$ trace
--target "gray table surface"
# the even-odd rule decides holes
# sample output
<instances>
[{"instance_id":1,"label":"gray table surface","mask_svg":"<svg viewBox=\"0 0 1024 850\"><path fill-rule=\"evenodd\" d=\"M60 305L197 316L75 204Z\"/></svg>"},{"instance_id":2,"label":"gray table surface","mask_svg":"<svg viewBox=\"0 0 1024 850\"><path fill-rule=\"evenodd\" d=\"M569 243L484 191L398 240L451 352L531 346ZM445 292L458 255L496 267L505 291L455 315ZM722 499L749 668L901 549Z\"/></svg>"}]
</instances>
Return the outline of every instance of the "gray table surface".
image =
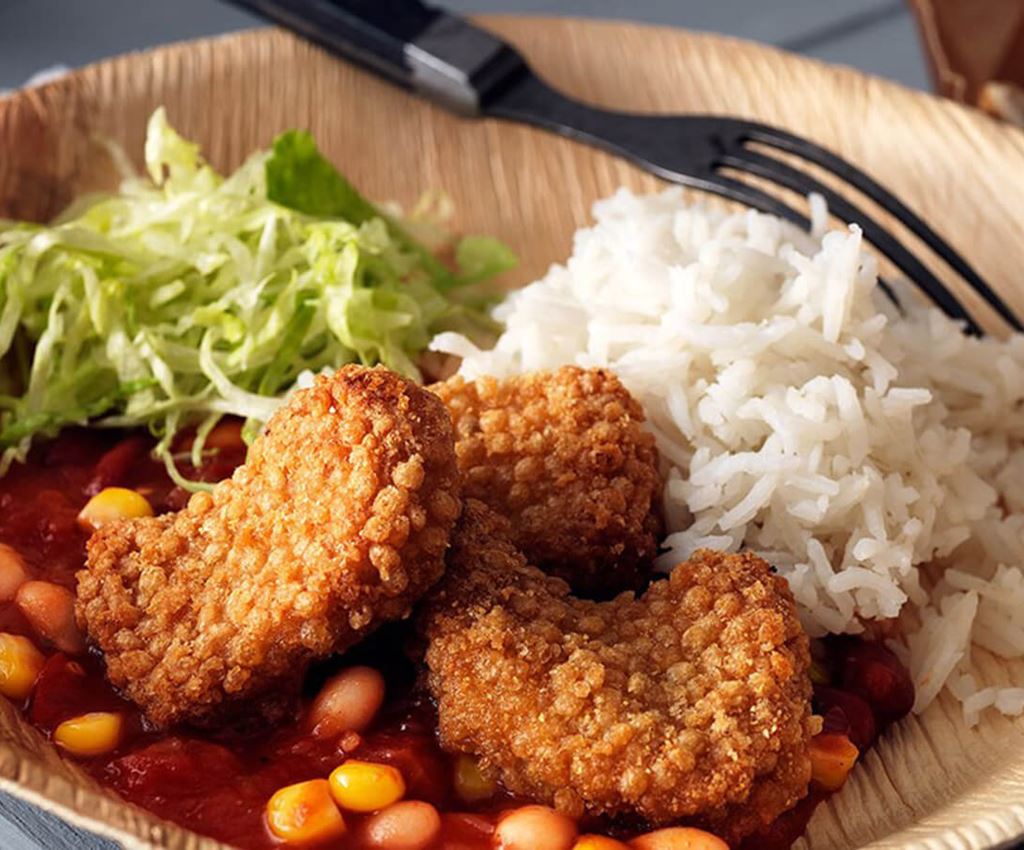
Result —
<instances>
[{"instance_id":1,"label":"gray table surface","mask_svg":"<svg viewBox=\"0 0 1024 850\"><path fill-rule=\"evenodd\" d=\"M918 88L928 87L925 64L910 14L901 0L617 0L441 0L440 5L459 12L501 12L572 15L628 19L725 33L765 42L832 62L844 64ZM0 88L15 88L40 69L55 65L78 66L115 54L177 40L231 31L259 24L257 18L215 0L0 0ZM72 827L35 808L0 793L0 850L117 850L114 844Z\"/></svg>"}]
</instances>

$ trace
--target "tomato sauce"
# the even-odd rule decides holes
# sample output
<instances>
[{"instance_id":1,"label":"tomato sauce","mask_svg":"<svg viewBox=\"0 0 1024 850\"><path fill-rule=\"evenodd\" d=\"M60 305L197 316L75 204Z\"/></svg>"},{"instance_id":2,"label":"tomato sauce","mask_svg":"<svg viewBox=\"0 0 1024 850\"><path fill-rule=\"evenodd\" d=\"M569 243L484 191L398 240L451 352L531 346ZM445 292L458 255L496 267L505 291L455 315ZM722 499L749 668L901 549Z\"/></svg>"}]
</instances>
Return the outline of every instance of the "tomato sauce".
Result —
<instances>
[{"instance_id":1,"label":"tomato sauce","mask_svg":"<svg viewBox=\"0 0 1024 850\"><path fill-rule=\"evenodd\" d=\"M269 797L283 785L326 776L348 757L390 764L402 770L408 798L431 802L442 812L442 833L437 846L452 850L491 850L495 824L503 811L522 803L500 789L490 800L470 805L460 801L455 791L453 759L437 747L434 707L416 687L416 672L405 651L409 636L407 624L388 625L345 656L344 666L366 662L382 672L387 683L387 702L366 734L347 733L334 740L311 735L305 717L310 701L326 677L343 665L337 661L316 666L309 674L305 699L290 721L270 730L228 729L214 733L182 729L163 733L149 728L138 710L106 683L101 657L93 654L72 658L46 647L12 603L0 603L0 631L30 636L49 656L31 695L21 707L29 721L48 736L63 721L90 711L116 711L124 718L120 743L112 753L79 761L90 774L124 798L184 827L236 846L258 850L282 846L267 828L263 814ZM0 483L0 541L14 547L25 559L32 577L74 589L76 572L84 565L87 534L77 523L77 515L89 498L108 486L130 487L145 495L157 513L182 508L189 495L170 481L162 464L151 458L152 441L147 435L73 429L34 450L28 464L16 465ZM886 725L906 713L906 674L881 645L834 642L826 661L832 668L817 694L816 710L824 715L827 731L846 735L864 750ZM770 850L786 848L803 832L812 810L828 793L814 785L806 800L742 846ZM185 475L213 482L227 475L244 459L244 448L230 444L211 453L200 469L189 466L184 444L178 464ZM580 830L629 837L637 826L588 820ZM358 849L360 816L345 814L350 830L339 847Z\"/></svg>"}]
</instances>

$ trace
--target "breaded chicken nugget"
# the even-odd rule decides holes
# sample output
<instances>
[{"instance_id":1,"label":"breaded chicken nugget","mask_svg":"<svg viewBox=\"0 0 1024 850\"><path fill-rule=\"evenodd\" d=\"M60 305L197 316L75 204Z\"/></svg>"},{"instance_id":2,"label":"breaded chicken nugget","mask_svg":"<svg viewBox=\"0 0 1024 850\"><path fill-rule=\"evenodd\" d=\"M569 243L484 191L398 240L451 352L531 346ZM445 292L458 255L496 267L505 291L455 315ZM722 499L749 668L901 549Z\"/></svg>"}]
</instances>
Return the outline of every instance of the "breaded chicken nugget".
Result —
<instances>
[{"instance_id":1,"label":"breaded chicken nugget","mask_svg":"<svg viewBox=\"0 0 1024 850\"><path fill-rule=\"evenodd\" d=\"M630 592L604 603L572 598L566 584L533 568L509 541L509 525L478 502L468 500L453 538L446 575L423 610L419 625L426 639L427 684L438 704L440 740L446 750L477 755L484 767L496 770L509 790L568 812L636 816L656 825L687 819L709 824L733 840L769 822L805 795L810 777L809 742L817 724L811 713L808 639L800 626L789 589L764 561L751 554L729 555L703 550L637 598ZM743 818L729 820L741 808Z\"/></svg>"},{"instance_id":2,"label":"breaded chicken nugget","mask_svg":"<svg viewBox=\"0 0 1024 850\"><path fill-rule=\"evenodd\" d=\"M641 407L611 371L567 366L552 372L533 373L502 381L486 377L469 384L459 376L430 387L446 403L455 425L457 454L465 496L478 499L511 522L514 543L533 565L565 579L581 595L605 598L640 585L657 550L660 527L660 479L653 437L642 428L644 417Z\"/></svg>"},{"instance_id":3,"label":"breaded chicken nugget","mask_svg":"<svg viewBox=\"0 0 1024 850\"><path fill-rule=\"evenodd\" d=\"M101 528L89 540L87 568L78 574L77 619L105 655L108 675L159 727L183 721L206 725L231 714L258 712L271 719L289 703L310 660L342 651L382 622L407 616L414 602L441 576L450 533L461 507L450 417L435 396L390 371L351 366L297 394L273 416L250 450L245 464L210 493L196 493L183 511L159 517L120 521Z\"/></svg>"}]
</instances>

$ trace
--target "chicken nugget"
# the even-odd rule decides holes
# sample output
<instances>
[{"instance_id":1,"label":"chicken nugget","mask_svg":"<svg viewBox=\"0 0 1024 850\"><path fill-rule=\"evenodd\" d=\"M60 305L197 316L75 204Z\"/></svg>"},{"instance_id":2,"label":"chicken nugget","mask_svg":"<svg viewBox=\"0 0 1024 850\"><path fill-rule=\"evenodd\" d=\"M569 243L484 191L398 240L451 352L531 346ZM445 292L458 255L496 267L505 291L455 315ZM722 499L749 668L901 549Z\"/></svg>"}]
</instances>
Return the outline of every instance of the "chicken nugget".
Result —
<instances>
[{"instance_id":1,"label":"chicken nugget","mask_svg":"<svg viewBox=\"0 0 1024 850\"><path fill-rule=\"evenodd\" d=\"M789 589L764 561L753 555L700 551L638 597L629 591L606 603L573 598L566 583L531 567L510 541L509 525L478 502L469 500L454 534L445 578L433 592L417 622L426 640L427 685L438 703L440 743L448 751L473 754L513 792L571 813L641 818L654 826L685 820L712 825L732 841L768 823L806 794L810 777L809 741L818 724L810 711L809 640L800 625ZM729 820L741 808L745 816Z\"/></svg>"},{"instance_id":2,"label":"chicken nugget","mask_svg":"<svg viewBox=\"0 0 1024 850\"><path fill-rule=\"evenodd\" d=\"M640 406L611 371L568 366L551 372L539 372L503 380L485 377L469 384L459 376L430 387L447 405L455 425L456 449L465 497L475 497L512 522L513 541L532 564L569 582L577 594L605 599L624 589L637 589L649 573L660 535L660 479L653 437L643 429L644 414Z\"/></svg>"},{"instance_id":3,"label":"chicken nugget","mask_svg":"<svg viewBox=\"0 0 1024 850\"><path fill-rule=\"evenodd\" d=\"M89 541L87 567L78 574L77 620L105 656L109 680L142 708L151 722L161 727L180 722L208 725L231 716L258 714L268 720L278 717L295 695L309 662L348 648L381 623L407 616L414 602L441 576L450 533L461 508L451 420L437 397L390 371L350 366L297 393L273 417L251 447L246 463L209 493L196 493L182 511L157 517L119 521L100 528Z\"/></svg>"}]
</instances>

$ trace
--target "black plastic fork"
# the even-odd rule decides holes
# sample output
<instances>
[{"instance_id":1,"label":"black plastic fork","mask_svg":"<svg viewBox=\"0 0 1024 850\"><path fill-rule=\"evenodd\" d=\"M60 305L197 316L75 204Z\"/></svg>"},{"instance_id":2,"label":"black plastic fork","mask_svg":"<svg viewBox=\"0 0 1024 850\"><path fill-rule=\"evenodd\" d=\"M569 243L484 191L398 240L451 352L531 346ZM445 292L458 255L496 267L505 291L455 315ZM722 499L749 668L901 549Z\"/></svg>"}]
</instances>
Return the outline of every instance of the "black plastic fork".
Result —
<instances>
[{"instance_id":1,"label":"black plastic fork","mask_svg":"<svg viewBox=\"0 0 1024 850\"><path fill-rule=\"evenodd\" d=\"M820 167L867 196L906 227L966 281L1014 330L1024 330L1024 325L972 266L913 211L866 173L815 143L776 127L723 116L629 114L598 109L571 99L542 82L516 50L489 32L416 0L232 0L410 89L463 114L526 122L618 154L665 180L703 190L782 217L807 229L808 218L778 197L736 177L736 173L757 177L800 195L821 194L833 216L859 225L870 242L951 317L962 322L968 332L978 334L981 330L966 308L928 267L881 224L833 188L764 150L787 153Z\"/></svg>"}]
</instances>

